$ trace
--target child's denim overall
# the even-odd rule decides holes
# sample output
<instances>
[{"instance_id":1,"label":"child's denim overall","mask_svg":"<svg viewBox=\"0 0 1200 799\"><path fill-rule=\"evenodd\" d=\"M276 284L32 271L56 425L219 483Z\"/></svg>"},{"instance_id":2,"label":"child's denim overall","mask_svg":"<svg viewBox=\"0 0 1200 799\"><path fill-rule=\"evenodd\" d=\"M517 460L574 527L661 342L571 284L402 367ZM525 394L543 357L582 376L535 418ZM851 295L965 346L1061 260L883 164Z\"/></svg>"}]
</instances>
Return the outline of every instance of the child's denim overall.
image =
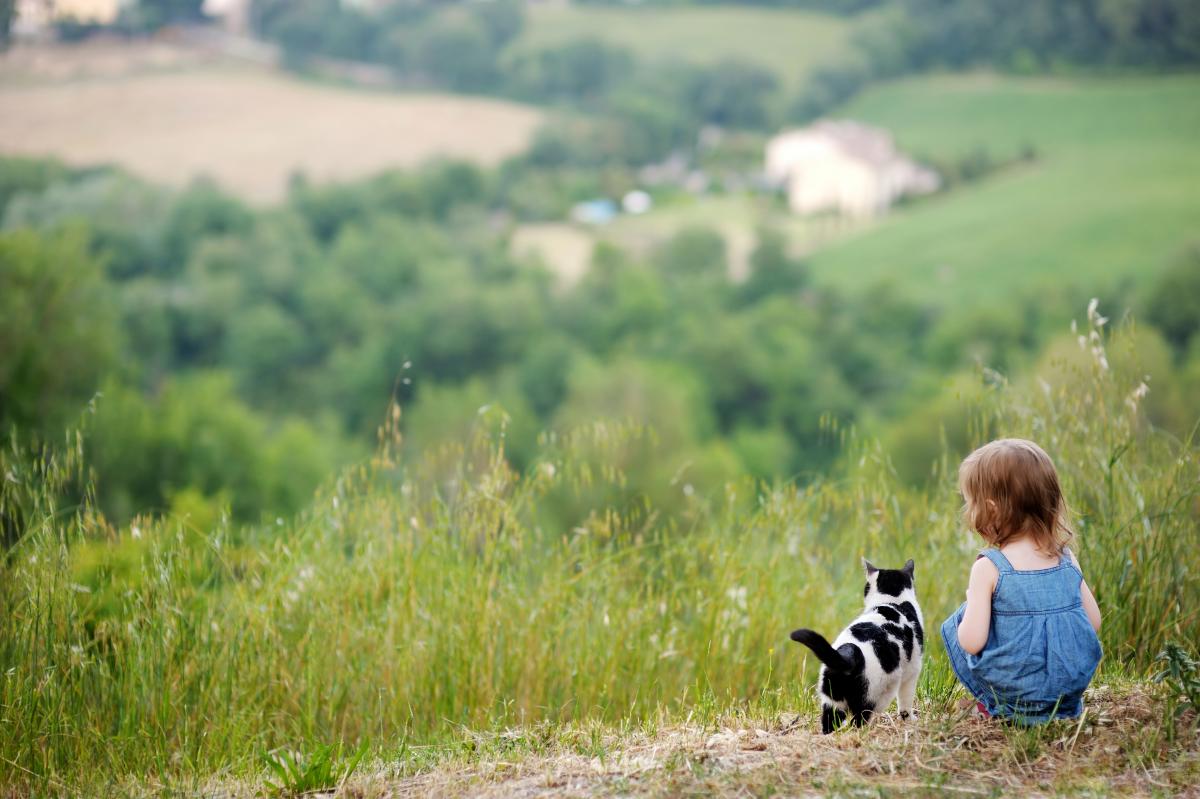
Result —
<instances>
[{"instance_id":1,"label":"child's denim overall","mask_svg":"<svg viewBox=\"0 0 1200 799\"><path fill-rule=\"evenodd\" d=\"M990 630L987 643L978 656L967 653L958 642L957 630L965 610L965 602L942 624L941 634L956 676L990 714L1029 724L1078 716L1082 709L1082 696L1102 656L1102 648L1082 606L1081 593L1082 574L1066 553L1057 567L1025 571L1015 570L999 549L986 549L981 553L997 567L1000 575L993 595Z\"/></svg>"}]
</instances>

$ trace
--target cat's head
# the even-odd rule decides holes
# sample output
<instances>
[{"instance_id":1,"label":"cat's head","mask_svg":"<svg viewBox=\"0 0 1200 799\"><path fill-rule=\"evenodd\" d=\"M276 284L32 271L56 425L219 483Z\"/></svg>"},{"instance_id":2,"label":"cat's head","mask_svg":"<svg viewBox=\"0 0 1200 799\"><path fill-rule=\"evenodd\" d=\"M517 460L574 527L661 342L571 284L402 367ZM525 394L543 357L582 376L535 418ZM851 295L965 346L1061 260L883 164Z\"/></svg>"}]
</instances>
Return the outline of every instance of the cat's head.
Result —
<instances>
[{"instance_id":1,"label":"cat's head","mask_svg":"<svg viewBox=\"0 0 1200 799\"><path fill-rule=\"evenodd\" d=\"M898 601L905 593L914 591L914 561L910 558L901 569L879 569L864 558L862 562L866 575L866 584L864 590L867 605Z\"/></svg>"}]
</instances>

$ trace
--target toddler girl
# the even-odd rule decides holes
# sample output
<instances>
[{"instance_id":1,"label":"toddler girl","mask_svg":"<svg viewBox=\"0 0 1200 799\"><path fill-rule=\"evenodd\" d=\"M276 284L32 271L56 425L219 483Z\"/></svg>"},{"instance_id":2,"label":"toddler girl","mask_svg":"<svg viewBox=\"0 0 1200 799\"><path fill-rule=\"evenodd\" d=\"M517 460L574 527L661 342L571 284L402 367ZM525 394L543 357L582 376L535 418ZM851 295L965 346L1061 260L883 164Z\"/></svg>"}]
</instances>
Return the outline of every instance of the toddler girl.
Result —
<instances>
[{"instance_id":1,"label":"toddler girl","mask_svg":"<svg viewBox=\"0 0 1200 799\"><path fill-rule=\"evenodd\" d=\"M1055 468L1049 456L1033 441L1001 438L976 450L966 458L959 469L959 487L966 504L965 519L987 544L972 567L964 604L942 624L941 634L956 676L976 699L981 712L1028 724L1080 715L1083 694L1103 654L1097 635L1101 622L1099 608L1067 544L1073 536Z\"/></svg>"}]
</instances>

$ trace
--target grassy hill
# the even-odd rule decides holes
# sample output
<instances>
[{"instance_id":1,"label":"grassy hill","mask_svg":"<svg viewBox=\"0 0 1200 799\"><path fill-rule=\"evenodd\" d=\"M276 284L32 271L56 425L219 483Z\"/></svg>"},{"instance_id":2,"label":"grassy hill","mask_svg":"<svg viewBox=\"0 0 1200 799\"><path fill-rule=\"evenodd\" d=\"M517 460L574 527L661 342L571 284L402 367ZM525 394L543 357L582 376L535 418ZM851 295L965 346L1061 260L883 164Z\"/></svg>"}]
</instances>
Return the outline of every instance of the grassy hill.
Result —
<instances>
[{"instance_id":1,"label":"grassy hill","mask_svg":"<svg viewBox=\"0 0 1200 799\"><path fill-rule=\"evenodd\" d=\"M1100 288L1159 268L1200 234L1200 147L1200 75L1099 80L1029 79L955 75L912 79L870 90L838 114L888 127L907 151L948 159L981 147L1000 159L1030 144L1039 154L1034 164L1017 166L933 199L902 208L881 223L818 252L812 259L817 280L850 288L891 278L900 290L948 304L992 301L998 295L1051 283Z\"/></svg>"},{"instance_id":2,"label":"grassy hill","mask_svg":"<svg viewBox=\"0 0 1200 799\"><path fill-rule=\"evenodd\" d=\"M780 204L745 194L678 199L642 217L620 219L596 235L640 251L690 225L714 227L727 237L735 273L741 271L757 226L768 223L787 235L798 251L809 252L816 280L853 291L888 279L900 290L942 306L989 302L1004 294L1021 293L1046 285L1077 287L1081 294L1093 293L1125 279L1144 283L1145 274L1159 270L1200 234L1200 147L1200 76L1073 80L976 74L923 76L874 87L835 114L889 128L906 151L928 159L950 162L980 150L997 162L1012 158L1028 147L1037 152L1034 162L1013 164L937 196L897 208L885 219L860 224L828 218L802 220L785 214Z\"/></svg>"},{"instance_id":3,"label":"grassy hill","mask_svg":"<svg viewBox=\"0 0 1200 799\"><path fill-rule=\"evenodd\" d=\"M548 7L531 6L525 30L512 47L516 50L532 50L586 37L597 37L614 44L626 46L645 59L674 59L695 63L713 63L730 57L753 62L774 71L784 85L795 85L815 66L844 49L851 23L844 18L813 12L737 6L716 6L661 8L568 6Z\"/></svg>"}]
</instances>

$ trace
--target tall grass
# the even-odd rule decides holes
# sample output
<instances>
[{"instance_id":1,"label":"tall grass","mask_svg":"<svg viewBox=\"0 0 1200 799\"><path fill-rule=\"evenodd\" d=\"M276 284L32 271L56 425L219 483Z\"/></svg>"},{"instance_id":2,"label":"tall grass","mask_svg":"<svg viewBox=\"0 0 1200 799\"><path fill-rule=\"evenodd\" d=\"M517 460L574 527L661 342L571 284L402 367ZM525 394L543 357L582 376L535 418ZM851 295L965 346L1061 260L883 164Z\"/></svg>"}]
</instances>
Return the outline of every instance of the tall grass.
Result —
<instances>
[{"instance_id":1,"label":"tall grass","mask_svg":"<svg viewBox=\"0 0 1200 799\"><path fill-rule=\"evenodd\" d=\"M205 776L257 773L264 753L284 747L370 740L383 754L438 740L458 727L495 728L525 722L589 719L638 722L736 706L807 709L814 666L786 637L800 623L833 633L861 604L859 556L892 565L914 556L932 660L921 688L926 701L944 698L952 686L934 627L961 599L976 542L961 526L949 454L930 489L904 488L893 476L884 452L851 440L845 471L810 486L731 484L722 496L690 497L686 512L668 520L647 507L606 462L636 428L603 424L545 441L540 461L525 474L514 473L503 458L503 437L484 423L474 444L411 467L394 463L394 416L376 459L343 473L294 521L241 530L222 519L196 530L186 518L140 519L118 530L92 511L89 501L63 508L54 499L80 470L77 447L28 465L9 455L3 511L19 534L0 571L0 788L95 792L129 779L184 786ZM1105 614L1106 668L1145 673L1167 639L1200 640L1198 557L1197 448L1148 428L1139 412L1138 376L1109 366L1102 321L1094 313L1078 352L1026 386L988 375L974 435L1024 435L1041 441L1056 459L1080 520L1079 557ZM588 513L573 526L550 525L544 510L599 487L624 500Z\"/></svg>"}]
</instances>

